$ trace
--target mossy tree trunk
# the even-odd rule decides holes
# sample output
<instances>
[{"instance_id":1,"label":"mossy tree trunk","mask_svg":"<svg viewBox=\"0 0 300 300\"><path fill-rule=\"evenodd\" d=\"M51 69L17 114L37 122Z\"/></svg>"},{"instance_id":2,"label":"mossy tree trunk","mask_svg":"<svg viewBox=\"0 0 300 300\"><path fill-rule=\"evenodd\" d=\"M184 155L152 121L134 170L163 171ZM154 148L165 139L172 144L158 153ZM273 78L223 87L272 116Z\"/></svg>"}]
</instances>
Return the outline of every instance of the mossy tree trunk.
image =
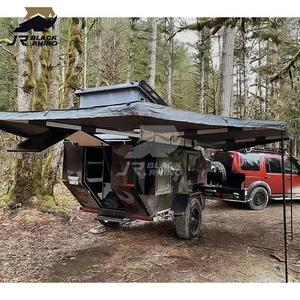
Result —
<instances>
[{"instance_id":1,"label":"mossy tree trunk","mask_svg":"<svg viewBox=\"0 0 300 300\"><path fill-rule=\"evenodd\" d=\"M58 90L59 70L59 46L42 46L26 47L20 44L17 58L18 68L18 110L40 110L58 108L59 100ZM55 147L42 154L21 154L17 159L16 163L13 187L10 194L10 199L14 202L19 202L26 205L33 196L44 197L42 196L53 195L53 189L56 182L58 168L57 155L59 151ZM46 36L50 34L59 36L59 19L54 29L43 34Z\"/></svg>"},{"instance_id":2,"label":"mossy tree trunk","mask_svg":"<svg viewBox=\"0 0 300 300\"><path fill-rule=\"evenodd\" d=\"M75 106L74 101L74 94L77 88L82 87L83 81L83 70L84 72L83 57L84 46L83 39L83 30L86 25L84 18L72 18L69 32L68 49L68 63L67 68L65 74L65 78L63 86L64 90L63 98L60 104L60 108L64 109L67 108L71 108Z\"/></svg>"},{"instance_id":3,"label":"mossy tree trunk","mask_svg":"<svg viewBox=\"0 0 300 300\"><path fill-rule=\"evenodd\" d=\"M48 156L46 162L46 167L44 168L43 177L46 178L44 185L45 193L52 195L55 184L58 182L58 178L59 168L62 156L62 141L54 146L52 151ZM59 47L52 48L51 57L50 73L49 74L50 80L48 98L49 99L48 104L49 109L59 109L59 75L60 71L59 66ZM57 19L52 34L57 36L58 43L60 43L60 19Z\"/></svg>"},{"instance_id":4,"label":"mossy tree trunk","mask_svg":"<svg viewBox=\"0 0 300 300\"><path fill-rule=\"evenodd\" d=\"M53 147L47 154L47 155L43 161L43 167L41 175L42 188L41 192L45 195L49 195L53 196L54 187L58 180L59 167L61 159L62 153L62 141ZM43 63L43 58L47 58L45 60L50 62L47 65L48 73L47 71L48 76L47 80L48 82L47 109L59 109L59 57L60 51L58 46L47 49L51 51L45 53L44 57L40 57ZM58 18L52 31L52 35L57 36L58 45L60 42L60 20Z\"/></svg>"},{"instance_id":5,"label":"mossy tree trunk","mask_svg":"<svg viewBox=\"0 0 300 300\"><path fill-rule=\"evenodd\" d=\"M36 85L34 77L34 70L33 51L31 46L24 47L19 41L18 46L18 54L16 58L17 62L18 74L17 103L17 110L22 111L31 110L31 101ZM26 204L34 193L34 182L32 181L34 168L32 161L34 159L33 155L27 153L18 154L14 170L14 180L12 188L10 192L10 198L13 203L19 203ZM21 142L20 137L17 142Z\"/></svg>"}]
</instances>

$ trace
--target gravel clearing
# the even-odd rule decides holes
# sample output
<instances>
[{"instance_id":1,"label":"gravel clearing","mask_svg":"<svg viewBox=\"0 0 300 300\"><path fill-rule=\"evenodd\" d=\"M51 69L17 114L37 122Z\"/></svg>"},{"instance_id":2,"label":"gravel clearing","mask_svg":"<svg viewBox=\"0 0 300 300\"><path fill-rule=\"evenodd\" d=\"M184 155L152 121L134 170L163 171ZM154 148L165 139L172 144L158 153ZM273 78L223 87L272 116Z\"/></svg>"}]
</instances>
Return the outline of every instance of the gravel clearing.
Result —
<instances>
[{"instance_id":1,"label":"gravel clearing","mask_svg":"<svg viewBox=\"0 0 300 300\"><path fill-rule=\"evenodd\" d=\"M20 208L9 214L0 210L0 282L280 282L284 282L282 207L282 202L270 203L264 211L250 211L242 205L219 202L209 202L203 214L202 233L198 238L190 241L176 239L174 225L170 222L151 223L135 222L120 229L110 229L99 235L90 234L89 229L95 226L94 215L79 211L77 206L71 210L68 216L62 214L43 213L34 209L29 210ZM295 203L294 211L295 229L294 241L289 241L289 281L300 282L300 227L298 221L300 217L300 203Z\"/></svg>"}]
</instances>

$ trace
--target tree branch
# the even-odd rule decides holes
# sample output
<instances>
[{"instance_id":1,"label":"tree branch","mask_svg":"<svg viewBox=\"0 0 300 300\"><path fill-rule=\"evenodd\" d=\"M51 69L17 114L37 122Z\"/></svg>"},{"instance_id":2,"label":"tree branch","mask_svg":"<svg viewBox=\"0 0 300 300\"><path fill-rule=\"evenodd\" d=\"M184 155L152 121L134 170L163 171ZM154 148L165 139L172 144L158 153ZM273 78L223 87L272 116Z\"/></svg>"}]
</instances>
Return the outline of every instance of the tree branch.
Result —
<instances>
[{"instance_id":1,"label":"tree branch","mask_svg":"<svg viewBox=\"0 0 300 300\"><path fill-rule=\"evenodd\" d=\"M270 83L272 83L272 82L277 80L281 78L281 76L290 70L290 69L300 57L300 49L296 54L284 68L277 74L270 78Z\"/></svg>"},{"instance_id":2,"label":"tree branch","mask_svg":"<svg viewBox=\"0 0 300 300\"><path fill-rule=\"evenodd\" d=\"M1 39L0 42L0 48L1 48L8 53L15 59L16 58L16 54L15 54L9 50L7 49L2 45L1 44Z\"/></svg>"},{"instance_id":3,"label":"tree branch","mask_svg":"<svg viewBox=\"0 0 300 300\"><path fill-rule=\"evenodd\" d=\"M97 20L98 19L94 18L93 22L88 30L86 34L83 38L84 39L88 36L91 30L94 26Z\"/></svg>"},{"instance_id":4,"label":"tree branch","mask_svg":"<svg viewBox=\"0 0 300 300\"><path fill-rule=\"evenodd\" d=\"M250 94L261 101L265 102L267 100L264 98L260 97L260 96L253 93L249 91L247 92Z\"/></svg>"},{"instance_id":5,"label":"tree branch","mask_svg":"<svg viewBox=\"0 0 300 300\"><path fill-rule=\"evenodd\" d=\"M192 30L201 32L204 28L207 28L211 30L211 32L215 32L213 34L217 32L225 23L227 21L234 18L209 18L201 22L197 22L192 24L189 24L179 27L177 31L175 31L173 35L168 38L171 39L172 39L176 34L185 30Z\"/></svg>"},{"instance_id":6,"label":"tree branch","mask_svg":"<svg viewBox=\"0 0 300 300\"><path fill-rule=\"evenodd\" d=\"M186 29L191 30L202 31L205 27L211 29L212 29L217 26L223 26L226 21L233 18L211 18L204 20L204 21L186 25L179 28L179 31L188 30Z\"/></svg>"}]
</instances>

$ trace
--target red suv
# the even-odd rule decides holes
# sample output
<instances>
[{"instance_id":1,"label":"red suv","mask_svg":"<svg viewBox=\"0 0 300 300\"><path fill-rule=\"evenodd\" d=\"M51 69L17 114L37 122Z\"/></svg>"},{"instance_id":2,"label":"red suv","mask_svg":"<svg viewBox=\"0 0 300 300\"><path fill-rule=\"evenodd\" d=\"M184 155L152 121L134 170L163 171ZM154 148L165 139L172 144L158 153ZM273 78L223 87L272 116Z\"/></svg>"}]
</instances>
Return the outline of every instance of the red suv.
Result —
<instances>
[{"instance_id":1,"label":"red suv","mask_svg":"<svg viewBox=\"0 0 300 300\"><path fill-rule=\"evenodd\" d=\"M212 165L219 169L218 172L223 173L222 177L221 175L223 188L227 186L227 193L230 186L245 190L245 196L242 202L247 202L250 208L254 210L261 210L265 208L269 199L282 199L283 195L282 186L281 156L280 151L271 149L253 149L243 152L232 151L226 152L217 151L214 155ZM285 177L285 193L288 200L290 198L291 184L292 179L292 187L293 199L300 199L300 166L295 158L285 154L284 165L286 174ZM230 199L225 199L230 196L225 196L220 188L213 196L214 199L218 196L224 200L235 201L234 194L236 194L233 190ZM290 163L292 163L292 178L290 174L291 172ZM243 177L236 179L239 173ZM208 177L208 184L211 184ZM237 197L237 201L242 198Z\"/></svg>"}]
</instances>

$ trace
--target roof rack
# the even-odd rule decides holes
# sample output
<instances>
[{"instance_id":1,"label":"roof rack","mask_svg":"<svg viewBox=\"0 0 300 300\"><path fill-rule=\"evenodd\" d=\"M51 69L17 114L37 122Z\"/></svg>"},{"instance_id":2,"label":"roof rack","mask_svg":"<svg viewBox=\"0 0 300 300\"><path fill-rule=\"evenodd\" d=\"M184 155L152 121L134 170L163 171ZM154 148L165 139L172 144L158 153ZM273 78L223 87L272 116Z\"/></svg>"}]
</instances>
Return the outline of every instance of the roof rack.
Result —
<instances>
[{"instance_id":1,"label":"roof rack","mask_svg":"<svg viewBox=\"0 0 300 300\"><path fill-rule=\"evenodd\" d=\"M266 153L281 154L282 152L280 148L262 147L250 147L252 148L248 148L240 149L240 152L249 153L254 153L261 152ZM286 155L288 154L287 149L284 149L284 154Z\"/></svg>"}]
</instances>

